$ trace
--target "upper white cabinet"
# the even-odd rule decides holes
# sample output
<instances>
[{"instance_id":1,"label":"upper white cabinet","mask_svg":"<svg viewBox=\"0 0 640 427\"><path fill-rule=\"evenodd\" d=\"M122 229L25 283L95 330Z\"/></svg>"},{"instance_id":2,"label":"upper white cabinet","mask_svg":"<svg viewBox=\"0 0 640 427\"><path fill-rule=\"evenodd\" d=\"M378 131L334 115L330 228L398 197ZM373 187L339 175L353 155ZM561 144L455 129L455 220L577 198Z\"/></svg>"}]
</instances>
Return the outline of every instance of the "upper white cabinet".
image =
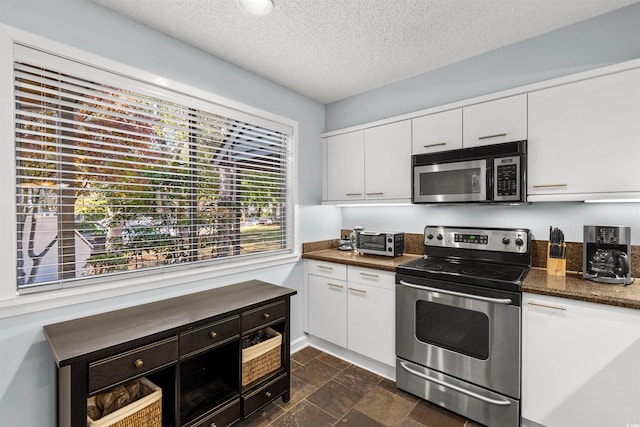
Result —
<instances>
[{"instance_id":1,"label":"upper white cabinet","mask_svg":"<svg viewBox=\"0 0 640 427\"><path fill-rule=\"evenodd\" d=\"M584 427L619 426L631 425L640 421L640 311L636 310L533 294L523 294L523 356L522 417L547 427L579 426Z\"/></svg>"},{"instance_id":2,"label":"upper white cabinet","mask_svg":"<svg viewBox=\"0 0 640 427\"><path fill-rule=\"evenodd\" d=\"M463 147L469 147L480 146L527 139L527 94L522 94L478 104L463 108Z\"/></svg>"},{"instance_id":3,"label":"upper white cabinet","mask_svg":"<svg viewBox=\"0 0 640 427\"><path fill-rule=\"evenodd\" d=\"M365 199L409 199L411 195L411 121L407 120L386 125L365 129Z\"/></svg>"},{"instance_id":4,"label":"upper white cabinet","mask_svg":"<svg viewBox=\"0 0 640 427\"><path fill-rule=\"evenodd\" d=\"M416 118L412 120L412 154L421 154L462 148L462 131L463 127L462 118L462 108L456 109L428 115Z\"/></svg>"},{"instance_id":5,"label":"upper white cabinet","mask_svg":"<svg viewBox=\"0 0 640 427\"><path fill-rule=\"evenodd\" d=\"M349 133L333 136L326 139L326 149L327 163L326 168L327 196L328 200L360 200L364 198L364 131L357 131Z\"/></svg>"},{"instance_id":6,"label":"upper white cabinet","mask_svg":"<svg viewBox=\"0 0 640 427\"><path fill-rule=\"evenodd\" d=\"M626 71L541 90L529 94L528 190L528 201L547 200L587 200L600 193L640 192L640 168L637 163L640 158L640 69Z\"/></svg>"},{"instance_id":7,"label":"upper white cabinet","mask_svg":"<svg viewBox=\"0 0 640 427\"><path fill-rule=\"evenodd\" d=\"M403 121L329 137L326 140L326 169L327 200L334 201L367 200L386 200L411 199L411 120Z\"/></svg>"}]
</instances>

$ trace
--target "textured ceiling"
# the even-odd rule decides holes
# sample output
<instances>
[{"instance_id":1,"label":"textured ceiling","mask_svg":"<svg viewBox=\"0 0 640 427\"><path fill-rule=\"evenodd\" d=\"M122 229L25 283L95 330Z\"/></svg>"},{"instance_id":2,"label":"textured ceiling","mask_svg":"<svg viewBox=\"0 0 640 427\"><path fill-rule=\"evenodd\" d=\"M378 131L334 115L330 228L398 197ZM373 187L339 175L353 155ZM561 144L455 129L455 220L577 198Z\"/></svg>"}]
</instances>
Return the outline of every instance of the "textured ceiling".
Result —
<instances>
[{"instance_id":1,"label":"textured ceiling","mask_svg":"<svg viewBox=\"0 0 640 427\"><path fill-rule=\"evenodd\" d=\"M565 26L640 1L636 0L274 0L274 13L263 17L251 16L237 9L235 0L93 0L121 14L323 103L329 103L440 67Z\"/></svg>"}]
</instances>

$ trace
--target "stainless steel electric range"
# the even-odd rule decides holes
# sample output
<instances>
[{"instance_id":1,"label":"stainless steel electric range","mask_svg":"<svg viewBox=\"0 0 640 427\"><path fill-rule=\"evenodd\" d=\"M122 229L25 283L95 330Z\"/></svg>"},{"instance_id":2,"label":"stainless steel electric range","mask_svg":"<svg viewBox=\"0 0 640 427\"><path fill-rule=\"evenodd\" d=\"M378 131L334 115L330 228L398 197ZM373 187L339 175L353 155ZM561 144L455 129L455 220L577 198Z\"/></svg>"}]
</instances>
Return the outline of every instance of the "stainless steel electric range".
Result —
<instances>
[{"instance_id":1,"label":"stainless steel electric range","mask_svg":"<svg viewBox=\"0 0 640 427\"><path fill-rule=\"evenodd\" d=\"M493 427L514 427L520 425L521 368L521 285L531 266L531 243L529 230L522 229L427 226L424 232L424 257L399 266L396 270L396 381L397 387L480 423Z\"/></svg>"}]
</instances>

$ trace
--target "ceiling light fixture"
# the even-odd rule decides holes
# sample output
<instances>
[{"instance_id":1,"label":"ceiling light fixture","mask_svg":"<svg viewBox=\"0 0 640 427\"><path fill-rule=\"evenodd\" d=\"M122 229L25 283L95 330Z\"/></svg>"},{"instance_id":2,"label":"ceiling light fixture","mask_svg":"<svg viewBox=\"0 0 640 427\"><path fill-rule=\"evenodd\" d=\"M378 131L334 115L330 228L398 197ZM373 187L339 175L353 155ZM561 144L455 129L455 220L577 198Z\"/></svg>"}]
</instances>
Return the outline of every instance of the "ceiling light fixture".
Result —
<instances>
[{"instance_id":1,"label":"ceiling light fixture","mask_svg":"<svg viewBox=\"0 0 640 427\"><path fill-rule=\"evenodd\" d=\"M272 12L273 8L273 4L272 0L236 0L237 6L243 11L254 15L261 16L267 15Z\"/></svg>"}]
</instances>

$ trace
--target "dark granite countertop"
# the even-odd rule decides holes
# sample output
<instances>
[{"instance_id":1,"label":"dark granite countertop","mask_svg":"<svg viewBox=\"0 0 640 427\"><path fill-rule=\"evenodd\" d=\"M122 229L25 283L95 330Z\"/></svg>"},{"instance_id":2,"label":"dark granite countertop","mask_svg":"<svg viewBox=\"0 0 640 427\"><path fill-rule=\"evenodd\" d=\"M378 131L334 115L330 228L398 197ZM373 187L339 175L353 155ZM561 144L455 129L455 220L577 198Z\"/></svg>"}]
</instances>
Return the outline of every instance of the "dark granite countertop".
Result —
<instances>
[{"instance_id":1,"label":"dark granite countertop","mask_svg":"<svg viewBox=\"0 0 640 427\"><path fill-rule=\"evenodd\" d=\"M302 258L349 265L360 267L369 268L394 272L397 266L423 256L420 255L406 254L396 257L389 257L365 254L359 255L352 251L342 251L335 248L330 248L304 253L303 252Z\"/></svg>"},{"instance_id":2,"label":"dark granite countertop","mask_svg":"<svg viewBox=\"0 0 640 427\"><path fill-rule=\"evenodd\" d=\"M525 292L567 298L640 310L640 281L628 286L605 284L584 280L575 272L567 272L566 276L547 276L546 269L533 267L522 284L522 291ZM303 245L303 253L302 258L383 270L393 272L398 265L411 261L422 256L417 254L406 254L395 258L372 255L358 255L352 251L341 251L336 248L337 241L313 242Z\"/></svg>"},{"instance_id":3,"label":"dark granite countertop","mask_svg":"<svg viewBox=\"0 0 640 427\"><path fill-rule=\"evenodd\" d=\"M615 284L605 284L582 279L577 272L567 272L567 276L555 276L547 275L546 269L533 267L523 282L522 291L525 292L560 297L636 309L640 310L640 281L627 286Z\"/></svg>"}]
</instances>

